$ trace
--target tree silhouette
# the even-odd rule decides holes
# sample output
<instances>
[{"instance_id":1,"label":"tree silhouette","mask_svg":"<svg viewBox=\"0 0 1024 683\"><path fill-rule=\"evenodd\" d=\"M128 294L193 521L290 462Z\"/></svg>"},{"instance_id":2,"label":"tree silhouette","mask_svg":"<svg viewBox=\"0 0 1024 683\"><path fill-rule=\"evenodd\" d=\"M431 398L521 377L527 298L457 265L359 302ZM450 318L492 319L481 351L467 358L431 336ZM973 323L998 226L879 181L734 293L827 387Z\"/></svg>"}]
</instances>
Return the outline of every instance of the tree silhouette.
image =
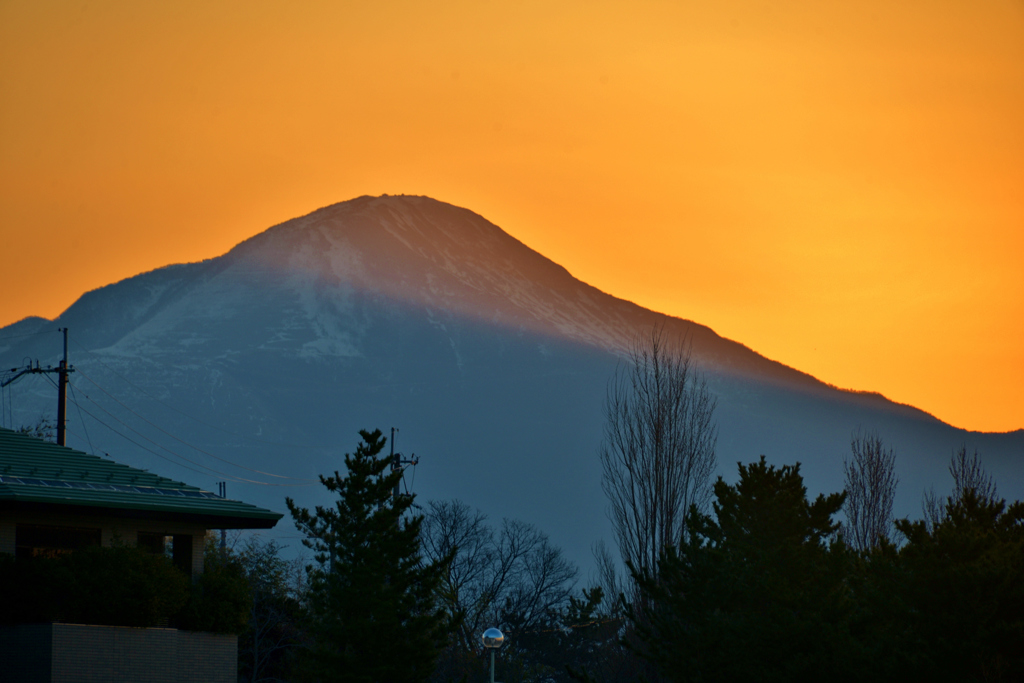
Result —
<instances>
[{"instance_id":1,"label":"tree silhouette","mask_svg":"<svg viewBox=\"0 0 1024 683\"><path fill-rule=\"evenodd\" d=\"M315 562L307 567L311 644L304 672L311 678L323 681L423 681L431 674L437 655L446 641L450 623L435 601L436 588L450 556L431 563L422 562L420 550L421 516L408 515L413 497L391 495L401 472L389 472L390 459L379 456L387 440L378 431L360 431L362 439L354 454L345 455L347 475L320 476L321 483L339 498L333 507L317 506L313 512L285 499L297 527L306 536L302 543L315 552Z\"/></svg>"},{"instance_id":2,"label":"tree silhouette","mask_svg":"<svg viewBox=\"0 0 1024 683\"><path fill-rule=\"evenodd\" d=\"M845 680L850 647L845 625L848 609L844 585L845 546L833 540L838 524L832 520L843 504L844 494L821 495L809 503L798 465L779 468L767 465L763 455L759 462L739 466L739 483L729 486L720 477L714 487L713 515L702 514L692 506L688 521L690 536L678 548L670 546L662 555L657 574L636 567L632 571L643 593L639 614L632 616L639 637L641 654L654 663L666 681L738 681Z\"/></svg>"},{"instance_id":3,"label":"tree silhouette","mask_svg":"<svg viewBox=\"0 0 1024 683\"><path fill-rule=\"evenodd\" d=\"M663 339L661 330L654 328L648 334L637 337L630 354L628 365L618 371L610 383L606 403L605 438L600 450L603 489L610 503L610 514L622 560L635 568L654 571L663 549L684 541L687 513L691 505L705 506L710 496L710 480L716 466L717 429L713 420L716 401L692 362L690 352L679 343Z\"/></svg>"},{"instance_id":4,"label":"tree silhouette","mask_svg":"<svg viewBox=\"0 0 1024 683\"><path fill-rule=\"evenodd\" d=\"M496 530L486 523L486 517L463 502L455 501L432 501L428 504L423 529L424 554L427 558L439 560L452 556L439 586L439 600L450 615L460 623L434 677L438 680L456 680L469 675L477 668L482 650L480 635L488 626L498 626L507 635L501 656L507 668L515 664L522 668L541 659L557 626L550 623L554 615L559 615L569 605L578 571L538 528L521 521L504 519Z\"/></svg>"},{"instance_id":5,"label":"tree silhouette","mask_svg":"<svg viewBox=\"0 0 1024 683\"><path fill-rule=\"evenodd\" d=\"M847 495L844 507L846 522L843 526L844 537L847 543L857 550L865 551L877 546L882 539L889 539L893 523L893 507L898 479L895 473L895 451L885 448L881 438L875 432L861 433L857 432L851 437L851 457L844 458L845 490Z\"/></svg>"},{"instance_id":6,"label":"tree silhouette","mask_svg":"<svg viewBox=\"0 0 1024 683\"><path fill-rule=\"evenodd\" d=\"M895 524L908 540L899 555L904 581L895 588L907 605L902 618L906 630L916 635L910 646L917 646L913 674L923 679L941 681L1024 681L1024 506L1020 501L1011 504L989 497L973 486L961 487L958 497L947 500L942 517L932 527L923 521L898 520Z\"/></svg>"}]
</instances>

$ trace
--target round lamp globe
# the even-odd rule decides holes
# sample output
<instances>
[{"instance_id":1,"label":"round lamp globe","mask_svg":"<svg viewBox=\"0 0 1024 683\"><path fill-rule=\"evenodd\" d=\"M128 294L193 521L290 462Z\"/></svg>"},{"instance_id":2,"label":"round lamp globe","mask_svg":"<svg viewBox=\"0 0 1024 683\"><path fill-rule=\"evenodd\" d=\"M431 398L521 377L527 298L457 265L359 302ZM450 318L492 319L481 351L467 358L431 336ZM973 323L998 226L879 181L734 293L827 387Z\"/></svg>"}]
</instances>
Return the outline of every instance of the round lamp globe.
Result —
<instances>
[{"instance_id":1,"label":"round lamp globe","mask_svg":"<svg viewBox=\"0 0 1024 683\"><path fill-rule=\"evenodd\" d=\"M484 647L487 648L500 648L504 641L504 637L501 631L496 628L488 628L483 634L482 638Z\"/></svg>"}]
</instances>

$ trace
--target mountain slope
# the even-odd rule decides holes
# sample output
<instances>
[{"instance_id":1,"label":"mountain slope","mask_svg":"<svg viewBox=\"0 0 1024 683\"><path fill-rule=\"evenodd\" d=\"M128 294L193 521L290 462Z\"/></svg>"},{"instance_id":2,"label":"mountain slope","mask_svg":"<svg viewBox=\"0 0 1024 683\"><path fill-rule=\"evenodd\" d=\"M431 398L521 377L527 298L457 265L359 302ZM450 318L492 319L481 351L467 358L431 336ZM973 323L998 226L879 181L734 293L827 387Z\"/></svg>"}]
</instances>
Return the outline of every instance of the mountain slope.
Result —
<instances>
[{"instance_id":1,"label":"mountain slope","mask_svg":"<svg viewBox=\"0 0 1024 683\"><path fill-rule=\"evenodd\" d=\"M414 488L422 497L460 497L494 515L521 517L544 528L580 562L592 542L608 533L596 456L606 384L638 330L655 325L688 340L717 397L721 472L731 478L736 460L750 461L763 452L776 462L802 461L811 488L835 490L842 486L841 461L853 428L877 429L899 452L901 512L915 514L924 486L946 489L944 467L952 449L964 442L977 447L1007 494L1021 497L1024 431L1000 436L958 431L921 411L869 394L840 391L721 337L703 325L655 313L596 290L470 211L422 197L359 197L267 229L218 258L152 271L86 294L52 324L33 318L11 326L27 334L69 326L77 405L69 408L71 446L103 452L210 489L221 473L233 475L230 491L254 503L281 510L283 495L318 497L315 488L286 488L242 482L296 483L250 470L307 478L338 468L361 428L400 426L399 449L422 455ZM16 367L27 356L55 364L59 343L53 331L0 343L1 366ZM23 379L13 396L17 423L30 422L54 404L52 386Z\"/></svg>"}]
</instances>

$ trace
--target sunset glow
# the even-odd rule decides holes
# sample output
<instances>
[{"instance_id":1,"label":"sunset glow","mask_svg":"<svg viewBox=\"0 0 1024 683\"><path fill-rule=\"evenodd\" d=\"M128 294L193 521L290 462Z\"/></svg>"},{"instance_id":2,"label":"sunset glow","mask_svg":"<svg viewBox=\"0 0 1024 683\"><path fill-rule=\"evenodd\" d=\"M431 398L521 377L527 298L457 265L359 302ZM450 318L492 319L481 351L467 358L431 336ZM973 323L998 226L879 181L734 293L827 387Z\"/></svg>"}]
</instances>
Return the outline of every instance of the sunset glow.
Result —
<instances>
[{"instance_id":1,"label":"sunset glow","mask_svg":"<svg viewBox=\"0 0 1024 683\"><path fill-rule=\"evenodd\" d=\"M698 322L767 356L843 388L877 391L968 430L1005 431L1024 427L1024 4L1020 0L887 2L507 2L76 2L0 0L0 231L5 249L0 326L33 314L54 318L86 291L165 264L210 258L276 223L361 194L420 194L472 209L591 285L649 308Z\"/></svg>"}]
</instances>

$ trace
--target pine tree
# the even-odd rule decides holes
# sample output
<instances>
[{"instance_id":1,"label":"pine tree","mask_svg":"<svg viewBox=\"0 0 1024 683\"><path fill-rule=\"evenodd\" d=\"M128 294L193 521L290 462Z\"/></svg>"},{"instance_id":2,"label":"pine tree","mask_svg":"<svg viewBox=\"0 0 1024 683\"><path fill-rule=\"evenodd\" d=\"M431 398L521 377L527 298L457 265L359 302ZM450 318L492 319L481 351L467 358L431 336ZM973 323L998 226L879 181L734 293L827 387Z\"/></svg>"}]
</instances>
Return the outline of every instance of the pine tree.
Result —
<instances>
[{"instance_id":1,"label":"pine tree","mask_svg":"<svg viewBox=\"0 0 1024 683\"><path fill-rule=\"evenodd\" d=\"M930 529L925 521L897 520L897 528L907 539L898 556L903 573L903 585L895 585L905 603L904 630L916 636L915 642L901 644L916 655L913 662L923 681L1024 681L1024 503L995 499L992 480L981 477L986 486L959 486L953 498L947 501L940 521Z\"/></svg>"},{"instance_id":2,"label":"pine tree","mask_svg":"<svg viewBox=\"0 0 1024 683\"><path fill-rule=\"evenodd\" d=\"M433 670L435 659L446 641L450 623L434 602L434 593L447 560L426 564L420 555L421 516L407 514L412 504L412 496L391 496L401 472L389 472L389 458L379 456L387 440L378 431L360 431L362 439L354 454L345 455L347 476L320 477L321 483L339 498L333 507L316 506L314 513L285 499L297 527L306 537L302 543L315 552L315 563L308 566L311 645L304 670L312 679L326 681L391 682L424 681Z\"/></svg>"},{"instance_id":3,"label":"pine tree","mask_svg":"<svg viewBox=\"0 0 1024 683\"><path fill-rule=\"evenodd\" d=\"M758 462L739 466L739 481L731 486L719 478L714 488L713 516L692 508L687 523L692 535L677 547L671 545L662 555L657 574L631 568L643 594L631 617L640 639L639 652L655 664L665 680L703 682L749 680L769 681L848 680L850 642L846 632L848 601L844 600L845 547L831 541L839 525L832 520L844 502L844 494L821 495L809 502L798 465L778 468L768 465L763 455Z\"/></svg>"}]
</instances>

